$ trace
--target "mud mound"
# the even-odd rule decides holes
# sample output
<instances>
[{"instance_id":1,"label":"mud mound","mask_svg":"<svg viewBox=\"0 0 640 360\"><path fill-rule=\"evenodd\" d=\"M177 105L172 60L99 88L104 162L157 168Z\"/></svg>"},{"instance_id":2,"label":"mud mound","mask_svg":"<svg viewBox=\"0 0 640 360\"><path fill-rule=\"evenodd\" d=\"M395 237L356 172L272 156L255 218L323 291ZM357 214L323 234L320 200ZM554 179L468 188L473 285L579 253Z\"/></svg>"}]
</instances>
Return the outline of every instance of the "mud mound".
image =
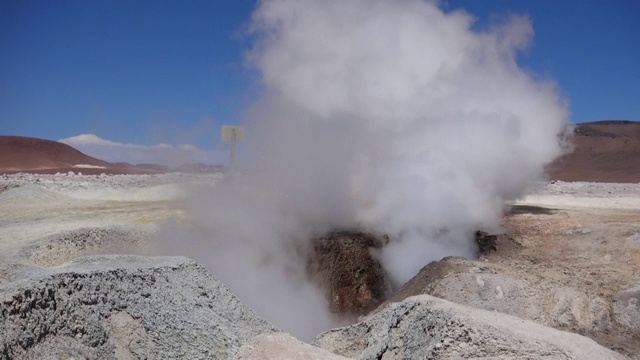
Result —
<instances>
[{"instance_id":1,"label":"mud mound","mask_svg":"<svg viewBox=\"0 0 640 360\"><path fill-rule=\"evenodd\" d=\"M518 277L506 267L483 261L474 261L456 257L449 257L427 265L413 278L402 287L388 302L396 302L401 301L408 297L420 294L427 294L473 307L500 312L537 322L543 325L586 333L611 330L610 308L606 301L593 293L584 293L578 290L533 277Z\"/></svg>"},{"instance_id":2,"label":"mud mound","mask_svg":"<svg viewBox=\"0 0 640 360\"><path fill-rule=\"evenodd\" d=\"M24 270L21 280L6 284L0 290L0 358L7 359L17 358L38 359L47 358L116 359L196 359L231 358L245 342L257 335L277 331L245 306L225 287L203 268L191 260L179 257L104 256L83 258L62 268Z\"/></svg>"},{"instance_id":3,"label":"mud mound","mask_svg":"<svg viewBox=\"0 0 640 360\"><path fill-rule=\"evenodd\" d=\"M601 346L592 340L582 336L545 327L529 321L497 312L476 309L426 295L422 295L409 298L400 303L395 303L357 324L328 331L317 338L314 345L343 356L359 359L555 359L615 359L624 360L623 356Z\"/></svg>"},{"instance_id":4,"label":"mud mound","mask_svg":"<svg viewBox=\"0 0 640 360\"><path fill-rule=\"evenodd\" d=\"M134 254L143 255L149 252L145 249L157 233L157 227L153 225L119 225L110 227L88 228L82 228L55 234L45 237L34 244L26 247L22 250L20 256L27 262L37 266L48 267L60 265L82 256L105 254Z\"/></svg>"},{"instance_id":5,"label":"mud mound","mask_svg":"<svg viewBox=\"0 0 640 360\"><path fill-rule=\"evenodd\" d=\"M475 308L507 314L561 330L574 332L588 337L609 348L629 355L638 353L638 336L640 327L635 325L640 318L637 304L640 297L640 287L620 292L616 297L612 305L606 298L596 294L597 288L590 291L559 284L551 279L515 272L511 267L483 261L473 261L457 257L447 257L440 261L432 262L425 267L376 310L373 314L383 311L394 303L400 302L412 296L425 294Z\"/></svg>"},{"instance_id":6,"label":"mud mound","mask_svg":"<svg viewBox=\"0 0 640 360\"><path fill-rule=\"evenodd\" d=\"M384 241L369 234L357 231L336 231L313 240L313 252L308 264L308 271L310 275L320 286L326 290L332 312L344 315L361 315L367 313L375 308L391 295L391 286L388 276L378 261L372 256L371 251L383 247Z\"/></svg>"}]
</instances>

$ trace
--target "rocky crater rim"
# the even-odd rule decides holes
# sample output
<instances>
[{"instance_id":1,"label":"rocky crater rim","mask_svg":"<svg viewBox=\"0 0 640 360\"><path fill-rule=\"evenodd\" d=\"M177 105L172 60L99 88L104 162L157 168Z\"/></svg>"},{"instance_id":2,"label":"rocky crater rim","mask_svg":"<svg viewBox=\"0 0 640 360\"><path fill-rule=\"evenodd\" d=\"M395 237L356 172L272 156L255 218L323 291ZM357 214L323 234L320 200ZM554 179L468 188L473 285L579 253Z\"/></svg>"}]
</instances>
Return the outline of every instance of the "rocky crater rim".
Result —
<instances>
[{"instance_id":1,"label":"rocky crater rim","mask_svg":"<svg viewBox=\"0 0 640 360\"><path fill-rule=\"evenodd\" d=\"M148 269L166 268L177 269L191 266L201 267L196 261L186 257L180 256L151 256L129 255L93 255L78 258L70 262L53 267L23 267L16 270L15 276L15 280L0 287L0 291L4 290L8 290L12 287L21 287L23 282L30 282L47 279L53 276L70 273L89 275L112 271L125 270L136 272Z\"/></svg>"}]
</instances>

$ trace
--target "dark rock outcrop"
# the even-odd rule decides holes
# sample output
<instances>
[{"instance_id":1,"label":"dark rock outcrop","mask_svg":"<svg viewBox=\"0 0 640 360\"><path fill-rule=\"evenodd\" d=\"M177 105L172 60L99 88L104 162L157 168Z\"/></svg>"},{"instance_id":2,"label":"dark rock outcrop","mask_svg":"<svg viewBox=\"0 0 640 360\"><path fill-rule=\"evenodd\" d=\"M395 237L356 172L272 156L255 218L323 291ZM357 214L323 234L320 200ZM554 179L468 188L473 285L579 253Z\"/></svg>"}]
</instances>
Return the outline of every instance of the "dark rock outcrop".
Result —
<instances>
[{"instance_id":1,"label":"dark rock outcrop","mask_svg":"<svg viewBox=\"0 0 640 360\"><path fill-rule=\"evenodd\" d=\"M499 237L496 235L492 235L486 232L481 230L477 230L475 234L475 240L479 248L480 254L485 254L496 250L497 238Z\"/></svg>"},{"instance_id":2,"label":"dark rock outcrop","mask_svg":"<svg viewBox=\"0 0 640 360\"><path fill-rule=\"evenodd\" d=\"M384 245L385 240L377 238L370 234L356 231L336 231L313 240L313 249L308 265L308 271L310 275L320 286L326 290L332 312L343 315L363 315L374 309L391 295L391 285L389 279L382 266L372 255L373 250L380 248Z\"/></svg>"}]
</instances>

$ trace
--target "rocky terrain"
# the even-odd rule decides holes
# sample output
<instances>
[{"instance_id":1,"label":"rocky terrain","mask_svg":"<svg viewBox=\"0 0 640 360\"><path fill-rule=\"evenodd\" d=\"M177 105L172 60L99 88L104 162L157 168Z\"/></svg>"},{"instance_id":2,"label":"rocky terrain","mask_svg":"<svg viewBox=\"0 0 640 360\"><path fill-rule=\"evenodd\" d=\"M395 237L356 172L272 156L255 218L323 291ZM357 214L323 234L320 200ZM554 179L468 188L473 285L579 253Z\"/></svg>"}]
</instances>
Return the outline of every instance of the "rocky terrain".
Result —
<instances>
[{"instance_id":1,"label":"rocky terrain","mask_svg":"<svg viewBox=\"0 0 640 360\"><path fill-rule=\"evenodd\" d=\"M640 193L635 164L640 131L634 122L599 122L575 127L575 151L549 166L551 179L573 180L533 184L529 196L506 206L502 233L495 238L479 231L476 235L482 251L476 260L450 257L428 264L400 289L392 289L386 273L370 254L389 240L356 231L340 230L312 240L307 275L326 292L328 310L352 324L320 334L312 344L304 343L261 319L212 274L191 259L176 257L155 257L161 230L166 223L190 224L191 216L190 195L215 185L223 173L196 174L174 173L130 175L139 171L128 165L100 162L60 143L2 136L0 164L5 175L0 178L0 359L76 358L93 359L234 358L238 359L425 358L640 359ZM577 182L581 179L619 183ZM9 162L18 160L23 168Z\"/></svg>"},{"instance_id":2,"label":"rocky terrain","mask_svg":"<svg viewBox=\"0 0 640 360\"><path fill-rule=\"evenodd\" d=\"M306 344L278 330L253 313L207 270L187 258L152 257L158 228L167 221L189 223L190 209L186 200L190 189L214 185L222 174L192 175L174 173L158 175L2 175L0 181L0 359L29 358L218 358L254 359L317 358L400 359L404 358L601 359L640 358L640 184L550 182L533 186L531 195L505 209L504 234L477 259L448 258L430 264L371 313L360 317L354 324L319 334L314 344ZM364 303L329 302L328 306L365 308L380 301L370 290L355 291L336 282L331 290ZM327 238L318 239L319 262L337 263ZM344 283L347 272L320 273L330 280L333 276ZM347 246L351 258L356 258L361 250ZM368 275L362 283L375 283L376 276Z\"/></svg>"},{"instance_id":3,"label":"rocky terrain","mask_svg":"<svg viewBox=\"0 0 640 360\"><path fill-rule=\"evenodd\" d=\"M338 354L359 359L463 359L474 358L499 359L624 359L621 355L604 348L587 338L578 335L549 328L515 317L503 313L476 309L426 295L408 297L402 302L390 304L379 312L350 327L337 329L321 334L313 344Z\"/></svg>"}]
</instances>

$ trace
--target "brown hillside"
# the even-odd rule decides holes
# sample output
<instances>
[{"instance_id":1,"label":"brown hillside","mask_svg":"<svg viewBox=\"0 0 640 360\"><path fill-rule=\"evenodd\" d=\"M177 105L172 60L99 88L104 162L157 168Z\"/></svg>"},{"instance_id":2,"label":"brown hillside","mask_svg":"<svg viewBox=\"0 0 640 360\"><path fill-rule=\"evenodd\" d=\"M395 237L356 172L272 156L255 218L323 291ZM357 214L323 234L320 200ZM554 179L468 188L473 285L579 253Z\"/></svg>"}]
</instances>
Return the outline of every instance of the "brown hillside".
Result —
<instances>
[{"instance_id":1,"label":"brown hillside","mask_svg":"<svg viewBox=\"0 0 640 360\"><path fill-rule=\"evenodd\" d=\"M0 173L16 173L20 172L39 173L51 173L72 171L87 174L100 174L153 173L153 170L139 169L135 167L114 164L91 157L66 144L54 141L35 138L15 136L0 136ZM74 167L74 165L87 165L105 167L95 169Z\"/></svg>"},{"instance_id":2,"label":"brown hillside","mask_svg":"<svg viewBox=\"0 0 640 360\"><path fill-rule=\"evenodd\" d=\"M548 167L550 179L566 181L619 182L640 182L640 122L630 121L600 121L596 122L578 124L574 131L574 151L558 159Z\"/></svg>"}]
</instances>

